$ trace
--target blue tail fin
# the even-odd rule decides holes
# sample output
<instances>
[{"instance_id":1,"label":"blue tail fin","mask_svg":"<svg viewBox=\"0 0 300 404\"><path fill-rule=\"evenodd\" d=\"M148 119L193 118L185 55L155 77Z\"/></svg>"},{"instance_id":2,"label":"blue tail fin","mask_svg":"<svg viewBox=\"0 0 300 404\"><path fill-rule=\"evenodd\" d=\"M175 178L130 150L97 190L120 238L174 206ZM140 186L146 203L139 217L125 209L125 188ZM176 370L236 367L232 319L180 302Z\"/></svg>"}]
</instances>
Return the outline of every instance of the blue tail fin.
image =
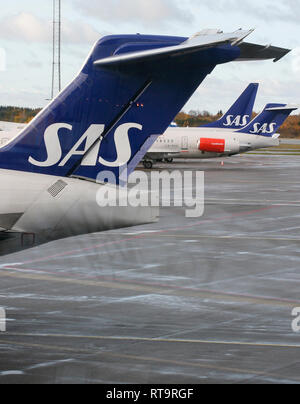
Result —
<instances>
[{"instance_id":1,"label":"blue tail fin","mask_svg":"<svg viewBox=\"0 0 300 404\"><path fill-rule=\"evenodd\" d=\"M238 131L238 133L242 133L258 135L268 137L273 137L277 132L280 127L292 112L299 108L290 106L283 104L267 104L265 108L262 113L257 116L252 122L244 128Z\"/></svg>"},{"instance_id":2,"label":"blue tail fin","mask_svg":"<svg viewBox=\"0 0 300 404\"><path fill-rule=\"evenodd\" d=\"M217 121L212 123L201 126L201 127L214 128L218 128L235 130L245 126L249 124L252 118L253 109L257 94L259 84L255 83L251 83L246 89L224 116Z\"/></svg>"},{"instance_id":3,"label":"blue tail fin","mask_svg":"<svg viewBox=\"0 0 300 404\"><path fill-rule=\"evenodd\" d=\"M114 174L118 183L120 167L126 167L129 176L143 156L155 141L158 135L165 132L168 126L206 76L211 73L217 64L234 60L240 56L239 48L226 43L218 46L209 46L189 52L185 51L188 45L184 45L184 51L174 57L167 56L161 59L156 49L173 47L177 50L180 44L186 43L187 38L137 35L107 36L96 44L79 74L67 88L54 100L24 129L20 135L6 146L0 149L0 168L66 177L71 176L95 180L100 172L109 171ZM137 50L141 53L142 49L147 49L147 58L131 63L131 59L122 65L124 58L123 54ZM112 55L119 55L120 64L107 66L99 63ZM155 58L148 57L152 48L156 51Z\"/></svg>"}]
</instances>

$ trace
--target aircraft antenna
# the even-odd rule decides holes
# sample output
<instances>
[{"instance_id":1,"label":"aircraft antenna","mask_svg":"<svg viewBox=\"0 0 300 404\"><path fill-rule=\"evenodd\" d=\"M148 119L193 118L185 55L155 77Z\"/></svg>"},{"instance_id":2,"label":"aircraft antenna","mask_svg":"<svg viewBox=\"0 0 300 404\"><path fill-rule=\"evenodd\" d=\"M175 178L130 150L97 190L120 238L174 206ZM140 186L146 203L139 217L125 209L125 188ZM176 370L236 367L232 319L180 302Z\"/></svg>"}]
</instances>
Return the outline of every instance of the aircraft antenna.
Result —
<instances>
[{"instance_id":1,"label":"aircraft antenna","mask_svg":"<svg viewBox=\"0 0 300 404\"><path fill-rule=\"evenodd\" d=\"M52 47L53 52L52 73L52 82L51 99L53 99L57 93L61 91L61 0L53 0L53 49Z\"/></svg>"}]
</instances>

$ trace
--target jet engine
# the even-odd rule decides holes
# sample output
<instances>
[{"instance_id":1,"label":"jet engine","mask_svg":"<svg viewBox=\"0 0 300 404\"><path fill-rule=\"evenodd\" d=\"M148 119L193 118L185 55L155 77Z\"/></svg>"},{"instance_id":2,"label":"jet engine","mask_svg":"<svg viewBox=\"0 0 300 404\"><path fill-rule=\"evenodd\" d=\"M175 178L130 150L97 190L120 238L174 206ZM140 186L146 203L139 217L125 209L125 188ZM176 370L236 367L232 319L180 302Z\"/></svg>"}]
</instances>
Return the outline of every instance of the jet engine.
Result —
<instances>
[{"instance_id":1,"label":"jet engine","mask_svg":"<svg viewBox=\"0 0 300 404\"><path fill-rule=\"evenodd\" d=\"M205 138L201 138L199 142L199 150L205 152L220 153L224 153L225 151L225 139L219 139Z\"/></svg>"},{"instance_id":2,"label":"jet engine","mask_svg":"<svg viewBox=\"0 0 300 404\"><path fill-rule=\"evenodd\" d=\"M203 152L207 152L221 154L234 154L239 153L240 149L239 141L235 138L229 139L225 139L205 138L201 138L198 145L199 150Z\"/></svg>"}]
</instances>

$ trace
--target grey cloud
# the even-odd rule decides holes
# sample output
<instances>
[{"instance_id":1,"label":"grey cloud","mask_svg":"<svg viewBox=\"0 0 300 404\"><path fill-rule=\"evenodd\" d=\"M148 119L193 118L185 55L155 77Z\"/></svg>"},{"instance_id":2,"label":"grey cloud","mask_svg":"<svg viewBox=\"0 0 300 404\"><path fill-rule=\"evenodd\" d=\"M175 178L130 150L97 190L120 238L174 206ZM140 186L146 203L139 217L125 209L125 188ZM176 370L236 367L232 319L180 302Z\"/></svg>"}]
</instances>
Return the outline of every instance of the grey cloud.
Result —
<instances>
[{"instance_id":1,"label":"grey cloud","mask_svg":"<svg viewBox=\"0 0 300 404\"><path fill-rule=\"evenodd\" d=\"M178 2L174 0L109 0L89 0L88 2L81 0L73 0L73 4L81 11L88 15L109 23L128 23L136 22L136 24L150 24L153 26L164 25L168 22L176 21L179 22L190 22L194 19L193 15L182 6L182 2Z\"/></svg>"},{"instance_id":2,"label":"grey cloud","mask_svg":"<svg viewBox=\"0 0 300 404\"><path fill-rule=\"evenodd\" d=\"M214 1L208 0L201 0L201 3L195 0L189 0L190 5L205 7L213 11L231 14L233 13L237 13L245 15L251 15L265 21L284 21L293 22L299 24L300 18L300 13L299 0L286 0L283 2L275 2L272 0L257 1L253 0L246 0L242 1L236 0L218 0Z\"/></svg>"},{"instance_id":3,"label":"grey cloud","mask_svg":"<svg viewBox=\"0 0 300 404\"><path fill-rule=\"evenodd\" d=\"M52 23L45 19L40 18L30 13L22 12L21 13L4 17L0 21L0 35L2 39L17 41L34 42L44 43L52 41ZM99 39L100 35L93 27L86 23L79 21L64 20L62 31L63 39L65 43L73 44L92 43Z\"/></svg>"}]
</instances>

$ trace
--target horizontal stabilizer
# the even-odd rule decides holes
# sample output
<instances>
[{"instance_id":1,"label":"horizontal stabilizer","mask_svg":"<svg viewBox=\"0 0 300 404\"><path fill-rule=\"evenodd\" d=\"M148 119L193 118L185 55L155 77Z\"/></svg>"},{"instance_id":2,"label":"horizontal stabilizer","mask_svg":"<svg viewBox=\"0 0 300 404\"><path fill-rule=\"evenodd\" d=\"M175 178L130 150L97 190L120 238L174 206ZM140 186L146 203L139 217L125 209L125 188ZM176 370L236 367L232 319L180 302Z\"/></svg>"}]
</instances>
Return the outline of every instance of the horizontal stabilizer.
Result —
<instances>
[{"instance_id":1,"label":"horizontal stabilizer","mask_svg":"<svg viewBox=\"0 0 300 404\"><path fill-rule=\"evenodd\" d=\"M298 108L297 106L293 105L285 105L287 106L278 107L274 107L266 108L265 111L269 111L284 112L288 111L292 112L297 110Z\"/></svg>"},{"instance_id":2,"label":"horizontal stabilizer","mask_svg":"<svg viewBox=\"0 0 300 404\"><path fill-rule=\"evenodd\" d=\"M180 56L193 53L198 51L225 44L231 44L234 46L240 43L254 31L252 30L239 30L229 34L219 33L211 35L209 34L201 33L185 41L179 45L163 47L157 49L153 49L127 53L123 54L116 54L110 57L98 60L94 62L94 65L100 68L105 67L107 68L128 65L133 63L144 62L148 60L154 61L154 58L158 60L162 58ZM132 45L130 49L133 49Z\"/></svg>"},{"instance_id":3,"label":"horizontal stabilizer","mask_svg":"<svg viewBox=\"0 0 300 404\"><path fill-rule=\"evenodd\" d=\"M265 46L244 42L239 45L241 52L240 57L235 61L247 61L268 60L272 60L276 63L278 61L288 54L291 50L289 49L281 48L269 45Z\"/></svg>"}]
</instances>

